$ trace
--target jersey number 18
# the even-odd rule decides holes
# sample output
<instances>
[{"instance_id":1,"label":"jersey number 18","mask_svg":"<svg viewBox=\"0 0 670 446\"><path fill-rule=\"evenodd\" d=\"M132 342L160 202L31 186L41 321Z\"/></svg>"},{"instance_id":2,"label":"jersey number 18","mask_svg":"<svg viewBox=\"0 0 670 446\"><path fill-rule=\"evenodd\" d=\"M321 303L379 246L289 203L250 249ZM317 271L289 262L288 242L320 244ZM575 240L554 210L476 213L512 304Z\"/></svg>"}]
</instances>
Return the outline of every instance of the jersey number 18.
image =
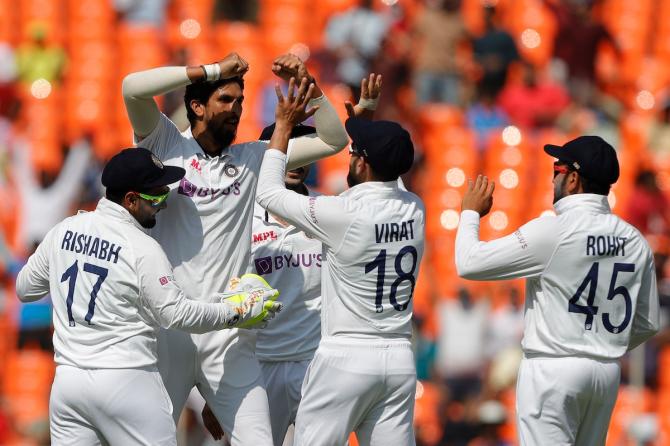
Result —
<instances>
[{"instance_id":1,"label":"jersey number 18","mask_svg":"<svg viewBox=\"0 0 670 446\"><path fill-rule=\"evenodd\" d=\"M395 257L395 270L398 276L391 285L389 300L395 310L400 311L406 310L412 297L415 286L416 279L414 276L417 264L418 255L415 247L409 245L402 248ZM365 273L367 274L377 269L376 295L375 304L376 313L384 312L382 303L385 281L386 261L387 253L386 249L382 249L374 260L365 265ZM397 301L397 289L403 281L409 281L411 286L409 297L405 303L401 304ZM412 265L409 272L403 271L402 261L403 257L409 253L412 257Z\"/></svg>"}]
</instances>

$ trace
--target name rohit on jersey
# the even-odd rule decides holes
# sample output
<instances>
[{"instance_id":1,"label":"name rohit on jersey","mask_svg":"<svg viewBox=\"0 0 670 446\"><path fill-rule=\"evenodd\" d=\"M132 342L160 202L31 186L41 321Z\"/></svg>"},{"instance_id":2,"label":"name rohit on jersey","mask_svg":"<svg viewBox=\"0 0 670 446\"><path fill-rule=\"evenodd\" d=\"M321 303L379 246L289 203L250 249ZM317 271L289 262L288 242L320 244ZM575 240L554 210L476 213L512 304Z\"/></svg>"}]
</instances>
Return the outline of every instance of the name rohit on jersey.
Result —
<instances>
[{"instance_id":1,"label":"name rohit on jersey","mask_svg":"<svg viewBox=\"0 0 670 446\"><path fill-rule=\"evenodd\" d=\"M601 236L587 235L586 250L586 256L614 256L625 255L625 244L627 240L627 237L607 236Z\"/></svg>"},{"instance_id":2,"label":"name rohit on jersey","mask_svg":"<svg viewBox=\"0 0 670 446\"><path fill-rule=\"evenodd\" d=\"M390 223L385 223L375 224L375 235L376 243L386 243L410 240L414 239L413 225L414 221L413 219L407 221L403 221L399 223L394 222Z\"/></svg>"},{"instance_id":3,"label":"name rohit on jersey","mask_svg":"<svg viewBox=\"0 0 670 446\"><path fill-rule=\"evenodd\" d=\"M61 249L79 253L102 260L111 261L116 264L118 260L119 253L122 247L103 239L89 235L77 233L69 230L65 232L61 245Z\"/></svg>"}]
</instances>

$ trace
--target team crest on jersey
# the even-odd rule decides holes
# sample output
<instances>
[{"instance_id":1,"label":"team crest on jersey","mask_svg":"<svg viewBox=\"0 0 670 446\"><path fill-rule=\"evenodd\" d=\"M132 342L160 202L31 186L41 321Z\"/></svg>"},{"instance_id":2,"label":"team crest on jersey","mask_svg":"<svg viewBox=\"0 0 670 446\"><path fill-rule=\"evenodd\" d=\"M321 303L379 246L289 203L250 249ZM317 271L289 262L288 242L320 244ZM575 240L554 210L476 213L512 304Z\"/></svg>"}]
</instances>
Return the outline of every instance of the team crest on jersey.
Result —
<instances>
[{"instance_id":1,"label":"team crest on jersey","mask_svg":"<svg viewBox=\"0 0 670 446\"><path fill-rule=\"evenodd\" d=\"M225 164L224 167L224 172L227 176L232 178L237 176L239 173L239 168L236 166L232 164Z\"/></svg>"},{"instance_id":2,"label":"team crest on jersey","mask_svg":"<svg viewBox=\"0 0 670 446\"><path fill-rule=\"evenodd\" d=\"M164 167L163 163L153 154L151 154L151 159L156 166L161 169L165 168Z\"/></svg>"},{"instance_id":3,"label":"team crest on jersey","mask_svg":"<svg viewBox=\"0 0 670 446\"><path fill-rule=\"evenodd\" d=\"M171 276L163 276L159 278L159 282L161 286L166 286L169 282L174 281L174 277L170 275Z\"/></svg>"}]
</instances>

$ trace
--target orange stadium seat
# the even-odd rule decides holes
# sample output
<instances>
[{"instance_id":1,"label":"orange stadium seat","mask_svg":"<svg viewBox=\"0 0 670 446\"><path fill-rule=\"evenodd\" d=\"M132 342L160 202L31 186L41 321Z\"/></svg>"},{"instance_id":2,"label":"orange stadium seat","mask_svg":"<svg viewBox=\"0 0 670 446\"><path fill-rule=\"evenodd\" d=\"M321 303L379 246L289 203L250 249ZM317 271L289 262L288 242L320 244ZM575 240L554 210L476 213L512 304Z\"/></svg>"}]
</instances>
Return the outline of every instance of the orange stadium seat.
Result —
<instances>
[{"instance_id":1,"label":"orange stadium seat","mask_svg":"<svg viewBox=\"0 0 670 446\"><path fill-rule=\"evenodd\" d=\"M52 354L38 350L25 349L11 353L6 359L5 374L3 381L3 392L9 403L9 410L11 418L20 425L25 425L37 419L45 419L48 415L48 397L55 370Z\"/></svg>"},{"instance_id":2,"label":"orange stadium seat","mask_svg":"<svg viewBox=\"0 0 670 446\"><path fill-rule=\"evenodd\" d=\"M21 36L17 34L18 24L17 9L13 7L16 3L12 0L0 0L0 42L8 42L15 45Z\"/></svg>"}]
</instances>

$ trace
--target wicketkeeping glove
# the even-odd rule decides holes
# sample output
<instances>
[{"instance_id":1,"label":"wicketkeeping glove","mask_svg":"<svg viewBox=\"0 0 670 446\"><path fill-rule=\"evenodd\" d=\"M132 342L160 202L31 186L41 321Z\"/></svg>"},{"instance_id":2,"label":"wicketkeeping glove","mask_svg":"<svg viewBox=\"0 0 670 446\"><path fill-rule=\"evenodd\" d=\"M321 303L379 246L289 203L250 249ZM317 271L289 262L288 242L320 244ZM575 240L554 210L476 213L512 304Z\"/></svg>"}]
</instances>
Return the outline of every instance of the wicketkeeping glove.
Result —
<instances>
[{"instance_id":1,"label":"wicketkeeping glove","mask_svg":"<svg viewBox=\"0 0 670 446\"><path fill-rule=\"evenodd\" d=\"M231 326L237 328L265 328L267 324L282 308L282 304L275 301L280 294L278 290L272 288L263 278L255 274L246 274L238 278L231 279L225 292L220 295L221 301L230 304L238 319L232 321Z\"/></svg>"}]
</instances>

